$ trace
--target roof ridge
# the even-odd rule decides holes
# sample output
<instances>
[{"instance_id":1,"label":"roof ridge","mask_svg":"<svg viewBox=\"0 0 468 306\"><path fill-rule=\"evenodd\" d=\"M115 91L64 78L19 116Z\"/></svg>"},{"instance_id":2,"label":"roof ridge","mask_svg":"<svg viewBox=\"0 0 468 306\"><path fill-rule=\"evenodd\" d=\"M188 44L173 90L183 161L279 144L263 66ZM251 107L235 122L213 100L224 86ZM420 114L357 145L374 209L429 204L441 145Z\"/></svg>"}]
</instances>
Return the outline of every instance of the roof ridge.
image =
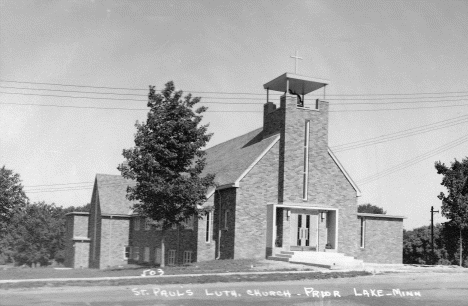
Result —
<instances>
[{"instance_id":1,"label":"roof ridge","mask_svg":"<svg viewBox=\"0 0 468 306\"><path fill-rule=\"evenodd\" d=\"M216 147L222 145L226 143L234 140L244 136L257 130L263 129L263 127L259 127L255 129L243 134L227 140L217 144L213 146L206 149L204 150L206 151Z\"/></svg>"}]
</instances>

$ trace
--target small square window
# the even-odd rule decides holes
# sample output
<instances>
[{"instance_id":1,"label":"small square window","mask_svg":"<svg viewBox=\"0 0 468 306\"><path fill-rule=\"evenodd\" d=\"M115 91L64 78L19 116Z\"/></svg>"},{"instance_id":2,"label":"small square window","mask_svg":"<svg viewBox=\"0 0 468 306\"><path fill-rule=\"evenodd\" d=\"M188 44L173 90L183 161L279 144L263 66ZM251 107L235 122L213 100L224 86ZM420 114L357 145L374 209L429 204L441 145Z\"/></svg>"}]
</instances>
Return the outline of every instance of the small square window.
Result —
<instances>
[{"instance_id":1,"label":"small square window","mask_svg":"<svg viewBox=\"0 0 468 306\"><path fill-rule=\"evenodd\" d=\"M152 219L150 218L146 218L145 221L145 231L149 231L151 229Z\"/></svg>"},{"instance_id":2,"label":"small square window","mask_svg":"<svg viewBox=\"0 0 468 306\"><path fill-rule=\"evenodd\" d=\"M175 265L176 251L174 250L169 250L168 263L168 265Z\"/></svg>"},{"instance_id":3,"label":"small square window","mask_svg":"<svg viewBox=\"0 0 468 306\"><path fill-rule=\"evenodd\" d=\"M158 220L160 221L156 221L154 222L154 226L157 231L161 231L162 229L163 224L163 220Z\"/></svg>"},{"instance_id":4,"label":"small square window","mask_svg":"<svg viewBox=\"0 0 468 306\"><path fill-rule=\"evenodd\" d=\"M131 254L131 247L129 246L125 246L124 251L124 259L127 260L130 258Z\"/></svg>"},{"instance_id":5,"label":"small square window","mask_svg":"<svg viewBox=\"0 0 468 306\"><path fill-rule=\"evenodd\" d=\"M184 251L183 260L183 264L190 264L192 261L192 251Z\"/></svg>"}]
</instances>

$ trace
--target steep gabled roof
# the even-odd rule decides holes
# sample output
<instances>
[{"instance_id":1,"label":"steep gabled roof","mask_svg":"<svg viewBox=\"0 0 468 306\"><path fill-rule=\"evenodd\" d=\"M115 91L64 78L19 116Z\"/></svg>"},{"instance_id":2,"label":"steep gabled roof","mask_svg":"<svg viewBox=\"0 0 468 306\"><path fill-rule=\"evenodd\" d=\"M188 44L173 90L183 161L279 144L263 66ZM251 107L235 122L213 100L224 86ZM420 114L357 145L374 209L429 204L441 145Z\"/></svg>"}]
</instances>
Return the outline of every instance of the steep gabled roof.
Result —
<instances>
[{"instance_id":1,"label":"steep gabled roof","mask_svg":"<svg viewBox=\"0 0 468 306\"><path fill-rule=\"evenodd\" d=\"M210 173L215 175L215 181L219 186L228 185L237 185L242 178L255 164L279 139L279 135L274 135L264 139L262 133L263 128L260 128L240 136L217 145L206 150L206 165L202 175Z\"/></svg>"},{"instance_id":2,"label":"steep gabled roof","mask_svg":"<svg viewBox=\"0 0 468 306\"><path fill-rule=\"evenodd\" d=\"M207 163L202 175L210 173L215 175L215 180L218 186L229 185L233 185L238 186L239 182L258 161L279 139L279 135L274 135L270 137L263 139L262 128L260 128L215 146L206 150L206 159ZM97 188L101 210L101 214L132 214L131 207L134 202L127 200L126 195L127 186L134 186L135 182L125 179L119 175L96 174L96 178ZM207 194L208 198L212 195L214 190L210 189Z\"/></svg>"},{"instance_id":3,"label":"steep gabled roof","mask_svg":"<svg viewBox=\"0 0 468 306\"><path fill-rule=\"evenodd\" d=\"M96 174L96 183L95 188L97 188L99 199L101 214L116 214L127 215L131 214L131 207L134 203L126 199L126 194L127 186L134 186L135 184L133 181L127 180L120 175Z\"/></svg>"}]
</instances>

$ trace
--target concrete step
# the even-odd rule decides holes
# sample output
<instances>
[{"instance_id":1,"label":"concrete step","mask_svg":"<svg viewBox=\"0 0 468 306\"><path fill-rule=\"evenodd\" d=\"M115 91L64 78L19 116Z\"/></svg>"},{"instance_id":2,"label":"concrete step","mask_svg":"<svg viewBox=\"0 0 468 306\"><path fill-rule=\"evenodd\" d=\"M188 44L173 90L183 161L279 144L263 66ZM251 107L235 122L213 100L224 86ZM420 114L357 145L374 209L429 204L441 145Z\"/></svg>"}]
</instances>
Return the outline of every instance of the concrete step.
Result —
<instances>
[{"instance_id":1,"label":"concrete step","mask_svg":"<svg viewBox=\"0 0 468 306\"><path fill-rule=\"evenodd\" d=\"M327 268L332 269L352 269L363 270L364 268L363 261L355 259L354 257L348 256L342 253L330 252L299 251L281 251L281 253L277 254L270 259L277 260L288 261L292 263L297 263Z\"/></svg>"},{"instance_id":2,"label":"concrete step","mask_svg":"<svg viewBox=\"0 0 468 306\"><path fill-rule=\"evenodd\" d=\"M269 255L267 259L269 260L280 261L288 262L289 260L289 258L285 257L270 256Z\"/></svg>"},{"instance_id":3,"label":"concrete step","mask_svg":"<svg viewBox=\"0 0 468 306\"><path fill-rule=\"evenodd\" d=\"M273 256L279 257L286 258L290 258L294 255L292 254L285 254L281 253L280 254L276 254Z\"/></svg>"}]
</instances>

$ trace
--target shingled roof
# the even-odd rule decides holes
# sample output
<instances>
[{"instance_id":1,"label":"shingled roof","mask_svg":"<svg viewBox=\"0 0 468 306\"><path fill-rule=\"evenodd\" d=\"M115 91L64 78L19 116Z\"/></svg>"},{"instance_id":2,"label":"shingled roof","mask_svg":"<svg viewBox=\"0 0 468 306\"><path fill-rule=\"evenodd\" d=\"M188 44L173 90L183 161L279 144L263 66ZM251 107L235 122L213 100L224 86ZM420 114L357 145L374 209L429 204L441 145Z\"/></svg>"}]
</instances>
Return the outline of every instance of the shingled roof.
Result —
<instances>
[{"instance_id":1,"label":"shingled roof","mask_svg":"<svg viewBox=\"0 0 468 306\"><path fill-rule=\"evenodd\" d=\"M263 139L262 128L259 128L248 133L219 144L206 150L206 165L203 174L215 174L215 181L219 186L233 184L237 184L238 182L268 149L279 139L279 135L274 135L270 137Z\"/></svg>"},{"instance_id":2,"label":"shingled roof","mask_svg":"<svg viewBox=\"0 0 468 306\"><path fill-rule=\"evenodd\" d=\"M96 174L97 190L100 204L101 214L117 214L128 215L132 213L130 208L134 203L126 199L126 193L127 186L133 186L136 184L132 181L128 180L119 175Z\"/></svg>"},{"instance_id":3,"label":"shingled roof","mask_svg":"<svg viewBox=\"0 0 468 306\"><path fill-rule=\"evenodd\" d=\"M280 135L274 135L270 137L263 139L262 128L260 128L240 136L217 145L206 150L206 159L207 163L202 175L210 173L215 175L215 181L219 186L226 185L236 185L239 181L263 155L273 145L278 141ZM100 206L102 214L119 214L128 215L132 213L130 208L134 202L127 200L126 195L127 186L134 186L135 182L125 179L119 175L96 174L96 180Z\"/></svg>"}]
</instances>

